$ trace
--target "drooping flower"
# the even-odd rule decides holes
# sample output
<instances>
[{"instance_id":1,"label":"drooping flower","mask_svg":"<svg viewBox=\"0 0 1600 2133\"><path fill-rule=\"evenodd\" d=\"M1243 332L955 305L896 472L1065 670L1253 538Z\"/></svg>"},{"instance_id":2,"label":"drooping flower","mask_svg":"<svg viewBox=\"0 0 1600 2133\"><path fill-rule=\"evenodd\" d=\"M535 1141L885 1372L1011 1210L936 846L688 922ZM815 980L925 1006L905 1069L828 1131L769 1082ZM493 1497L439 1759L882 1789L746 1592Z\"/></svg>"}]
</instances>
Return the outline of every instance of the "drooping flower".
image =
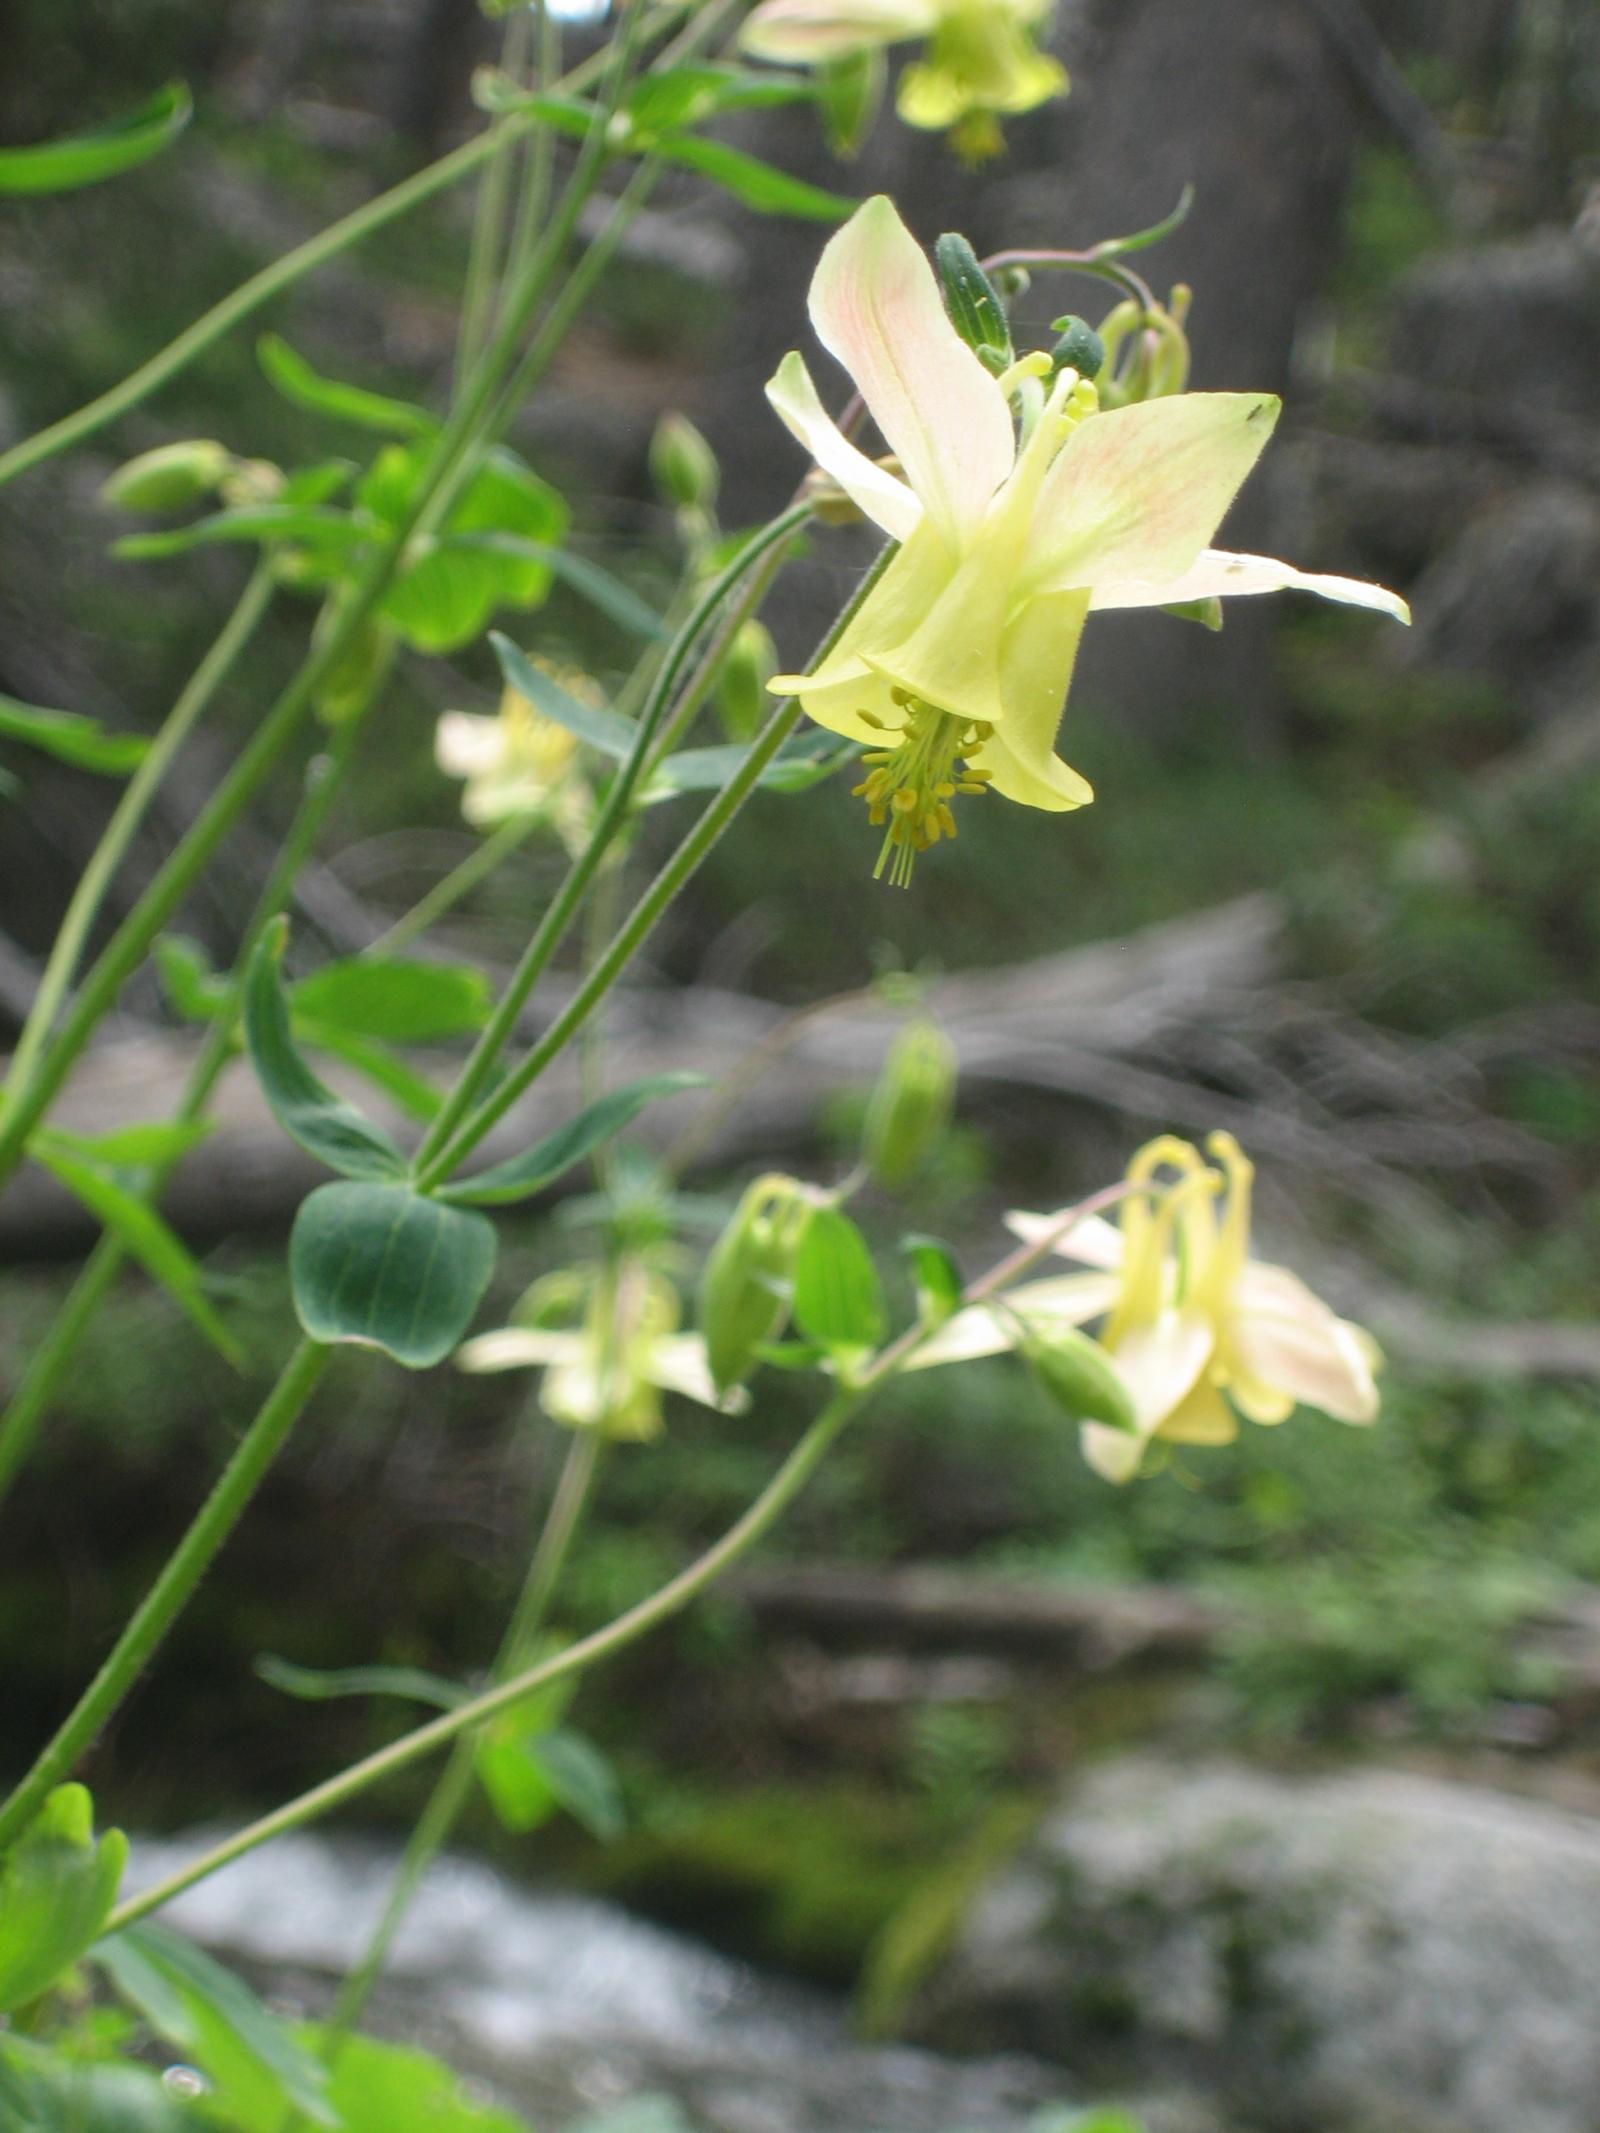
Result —
<instances>
[{"instance_id":1,"label":"drooping flower","mask_svg":"<svg viewBox=\"0 0 1600 2133\"><path fill-rule=\"evenodd\" d=\"M1165 606L1291 587L1409 619L1404 601L1375 584L1304 573L1274 559L1221 552L1206 545L1273 430L1280 403L1267 394L1183 393L1099 413L1092 385L1061 369L1019 433L1011 401L1020 380L1050 371L1045 356L1026 357L1001 379L988 372L948 321L931 267L886 196L867 201L826 246L810 287L809 312L819 339L850 373L893 458L880 464L849 441L825 411L801 355L787 355L766 390L774 409L824 473L900 548L815 673L774 678L772 689L798 695L807 716L869 749L861 795L885 837L878 868L904 883L916 853L955 831L954 801L986 789L1029 806L1061 812L1092 800L1092 787L1053 752L1084 620L1091 610Z\"/></svg>"},{"instance_id":2,"label":"drooping flower","mask_svg":"<svg viewBox=\"0 0 1600 2133\"><path fill-rule=\"evenodd\" d=\"M947 132L963 160L978 163L1003 147L998 118L1026 112L1068 91L1068 75L1058 62L1039 50L1037 40L1050 15L1049 0L761 0L742 28L740 44L750 55L792 65L817 64L917 39L925 42L925 55L902 73L895 102L900 117L914 128Z\"/></svg>"},{"instance_id":3,"label":"drooping flower","mask_svg":"<svg viewBox=\"0 0 1600 2133\"><path fill-rule=\"evenodd\" d=\"M523 1313L537 1321L553 1307L562 1316L577 1308L576 1325L518 1324L465 1342L455 1359L459 1367L474 1374L543 1366L539 1404L552 1419L567 1427L597 1429L608 1437L637 1441L653 1440L662 1430L662 1392L674 1392L708 1407L730 1409L744 1403L743 1393L718 1399L701 1336L679 1332L680 1304L671 1282L636 1258L624 1257L618 1265L592 1268L536 1286L524 1300Z\"/></svg>"},{"instance_id":4,"label":"drooping flower","mask_svg":"<svg viewBox=\"0 0 1600 2133\"><path fill-rule=\"evenodd\" d=\"M583 844L591 812L591 794L578 757L578 742L572 733L542 713L518 691L507 685L495 715L448 710L438 720L434 754L442 773L465 781L461 810L469 824L487 829L519 815L549 819L570 850ZM564 669L551 674L568 694L599 707L599 692L588 676Z\"/></svg>"},{"instance_id":5,"label":"drooping flower","mask_svg":"<svg viewBox=\"0 0 1600 2133\"><path fill-rule=\"evenodd\" d=\"M1129 1183L1147 1187L1164 1168L1178 1173L1155 1197L1139 1192L1124 1201L1118 1226L1094 1218L1075 1226L1055 1248L1064 1256L1097 1269L1114 1283L1114 1300L1099 1336L1127 1387L1138 1424L1132 1433L1086 1422L1082 1431L1084 1455L1108 1480L1127 1481L1138 1471L1150 1440L1219 1445L1237 1435L1236 1413L1264 1425L1282 1422L1302 1403L1353 1425L1373 1422L1378 1410L1376 1345L1362 1328L1340 1318L1290 1271L1249 1257L1253 1168L1230 1134L1217 1133L1206 1144L1219 1169L1212 1169L1191 1144L1163 1137L1138 1152L1128 1170ZM1025 1241L1040 1241L1061 1217L1014 1214L1008 1224ZM1226 1188L1220 1216L1213 1203Z\"/></svg>"}]
</instances>

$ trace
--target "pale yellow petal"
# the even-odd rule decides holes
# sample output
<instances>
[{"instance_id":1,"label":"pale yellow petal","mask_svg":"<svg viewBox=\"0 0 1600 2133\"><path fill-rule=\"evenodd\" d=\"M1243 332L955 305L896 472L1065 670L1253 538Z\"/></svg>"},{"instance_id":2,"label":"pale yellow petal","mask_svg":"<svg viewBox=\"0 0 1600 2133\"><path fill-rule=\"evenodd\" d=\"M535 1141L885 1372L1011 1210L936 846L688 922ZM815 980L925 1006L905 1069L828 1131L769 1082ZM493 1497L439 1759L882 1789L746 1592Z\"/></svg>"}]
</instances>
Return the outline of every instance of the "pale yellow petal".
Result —
<instances>
[{"instance_id":1,"label":"pale yellow petal","mask_svg":"<svg viewBox=\"0 0 1600 2133\"><path fill-rule=\"evenodd\" d=\"M1097 578L1090 606L1095 610L1175 605L1213 598L1264 594L1285 589L1302 590L1335 603L1358 606L1383 612L1406 624L1411 620L1409 606L1400 596L1372 582L1331 575L1307 573L1277 559L1205 549L1186 573L1158 584Z\"/></svg>"},{"instance_id":2,"label":"pale yellow petal","mask_svg":"<svg viewBox=\"0 0 1600 2133\"><path fill-rule=\"evenodd\" d=\"M439 719L435 735L435 758L439 768L445 775L458 778L474 778L491 774L501 766L507 751L507 735L499 717L447 710Z\"/></svg>"},{"instance_id":3,"label":"pale yellow petal","mask_svg":"<svg viewBox=\"0 0 1600 2133\"><path fill-rule=\"evenodd\" d=\"M820 340L850 373L916 496L952 540L975 524L1013 464L1014 442L1010 411L1003 392L949 323L929 262L886 195L866 201L826 245L810 287L810 314Z\"/></svg>"},{"instance_id":4,"label":"pale yellow petal","mask_svg":"<svg viewBox=\"0 0 1600 2133\"><path fill-rule=\"evenodd\" d=\"M515 1368L545 1366L566 1362L581 1350L584 1337L573 1331L512 1328L491 1331L466 1342L456 1353L454 1360L458 1368L473 1373L486 1373Z\"/></svg>"},{"instance_id":5,"label":"pale yellow petal","mask_svg":"<svg viewBox=\"0 0 1600 2133\"><path fill-rule=\"evenodd\" d=\"M1087 608L1087 596L1081 590L1033 597L1009 627L1000 649L1000 691L1004 714L992 737L973 756L975 766L991 773L993 790L1006 799L1049 811L1070 810L1093 800L1093 786L1054 754L1054 745Z\"/></svg>"},{"instance_id":6,"label":"pale yellow petal","mask_svg":"<svg viewBox=\"0 0 1600 2133\"><path fill-rule=\"evenodd\" d=\"M1154 584L1178 579L1196 563L1270 436L1281 405L1271 394L1183 393L1093 415L1074 428L1049 471L1038 501L1036 535L1030 550L1029 581L1043 589L1090 588L1102 583Z\"/></svg>"},{"instance_id":7,"label":"pale yellow petal","mask_svg":"<svg viewBox=\"0 0 1600 2133\"><path fill-rule=\"evenodd\" d=\"M765 389L767 399L816 464L855 502L865 515L896 540L904 542L923 519L923 509L907 485L871 460L846 438L823 407L802 357L793 351L785 357Z\"/></svg>"},{"instance_id":8,"label":"pale yellow petal","mask_svg":"<svg viewBox=\"0 0 1600 2133\"><path fill-rule=\"evenodd\" d=\"M1079 1217L1052 1247L1055 1252L1088 1265L1109 1269L1119 1269L1125 1256L1122 1230L1101 1216ZM1008 1212L1004 1218L1007 1227L1024 1243L1035 1244L1061 1231L1061 1225L1072 1210L1064 1209L1055 1214L1036 1214L1018 1210Z\"/></svg>"},{"instance_id":9,"label":"pale yellow petal","mask_svg":"<svg viewBox=\"0 0 1600 2133\"><path fill-rule=\"evenodd\" d=\"M738 37L741 49L750 55L783 64L804 65L820 63L855 52L924 36L932 29L937 10L932 0L762 0L745 22Z\"/></svg>"}]
</instances>

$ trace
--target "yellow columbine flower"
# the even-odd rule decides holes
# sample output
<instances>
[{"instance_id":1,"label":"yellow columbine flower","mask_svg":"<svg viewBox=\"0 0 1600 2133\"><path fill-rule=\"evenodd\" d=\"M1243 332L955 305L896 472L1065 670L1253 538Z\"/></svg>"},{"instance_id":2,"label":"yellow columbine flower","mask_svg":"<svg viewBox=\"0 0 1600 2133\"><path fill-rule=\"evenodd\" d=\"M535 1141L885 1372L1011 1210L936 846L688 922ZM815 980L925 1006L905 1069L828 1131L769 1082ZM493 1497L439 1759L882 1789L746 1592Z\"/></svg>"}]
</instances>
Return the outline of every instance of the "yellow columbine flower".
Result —
<instances>
[{"instance_id":1,"label":"yellow columbine flower","mask_svg":"<svg viewBox=\"0 0 1600 2133\"><path fill-rule=\"evenodd\" d=\"M761 0L742 28L740 44L751 55L785 64L814 64L915 39L925 41L925 56L903 72L896 97L898 115L913 128L947 132L963 161L979 162L997 153L1003 145L997 117L1024 113L1068 91L1068 77L1061 65L1038 49L1037 39L1051 11L1047 0Z\"/></svg>"},{"instance_id":2,"label":"yellow columbine flower","mask_svg":"<svg viewBox=\"0 0 1600 2133\"><path fill-rule=\"evenodd\" d=\"M468 823L488 829L515 816L543 816L551 821L570 849L585 838L591 806L589 789L580 769L576 736L542 713L513 687L505 687L497 713L492 716L449 710L439 718L434 751L441 772L465 780L461 809ZM568 694L599 708L600 693L589 677L567 669L549 671Z\"/></svg>"},{"instance_id":3,"label":"yellow columbine flower","mask_svg":"<svg viewBox=\"0 0 1600 2133\"><path fill-rule=\"evenodd\" d=\"M1272 395L1184 393L1097 413L1093 387L1062 370L1019 442L1011 405L1018 378L1050 369L1043 356L1026 358L1004 379L991 376L948 321L930 265L886 196L868 200L826 246L811 285L808 310L819 339L850 373L894 459L881 465L848 441L824 409L801 355L787 355L766 390L772 406L819 466L900 549L815 673L774 678L772 689L797 695L810 718L872 750L861 790L873 822L887 829L878 869L904 883L916 853L954 831L957 799L986 789L1041 810L1064 811L1092 800L1092 787L1053 752L1083 622L1092 609L1157 607L1292 587L1409 619L1405 603L1380 586L1302 572L1274 559L1214 551L1206 545L1266 442L1280 409Z\"/></svg>"},{"instance_id":4,"label":"yellow columbine flower","mask_svg":"<svg viewBox=\"0 0 1600 2133\"><path fill-rule=\"evenodd\" d=\"M1140 1192L1124 1202L1118 1226L1094 1218L1079 1224L1056 1247L1061 1255L1101 1270L1114 1281L1114 1299L1100 1336L1130 1394L1138 1425L1131 1433L1088 1422L1082 1430L1084 1457L1109 1480L1126 1481L1136 1474L1151 1439L1200 1444L1226 1443L1237 1434L1236 1411L1261 1424L1281 1423L1302 1402L1351 1424L1371 1423L1378 1413L1378 1348L1364 1329L1341 1319L1289 1270L1249 1258L1252 1167L1230 1135L1213 1134L1206 1147L1221 1168L1212 1170L1189 1143L1162 1137L1138 1152L1128 1170L1129 1183L1149 1187L1164 1168L1178 1173L1154 1198ZM1041 1238L1061 1217L1014 1214L1008 1225L1027 1242ZM1220 1217L1213 1201L1226 1188Z\"/></svg>"},{"instance_id":5,"label":"yellow columbine flower","mask_svg":"<svg viewBox=\"0 0 1600 2133\"><path fill-rule=\"evenodd\" d=\"M635 1259L625 1259L616 1267L586 1269L572 1286L583 1305L581 1322L573 1327L513 1326L469 1340L456 1354L458 1367L476 1373L544 1366L538 1402L551 1419L570 1428L594 1428L613 1438L642 1441L657 1437L662 1427L662 1392L674 1392L707 1406L729 1408L744 1403L743 1393L719 1400L700 1335L679 1333L680 1301L670 1282ZM539 1286L529 1296L537 1304Z\"/></svg>"}]
</instances>

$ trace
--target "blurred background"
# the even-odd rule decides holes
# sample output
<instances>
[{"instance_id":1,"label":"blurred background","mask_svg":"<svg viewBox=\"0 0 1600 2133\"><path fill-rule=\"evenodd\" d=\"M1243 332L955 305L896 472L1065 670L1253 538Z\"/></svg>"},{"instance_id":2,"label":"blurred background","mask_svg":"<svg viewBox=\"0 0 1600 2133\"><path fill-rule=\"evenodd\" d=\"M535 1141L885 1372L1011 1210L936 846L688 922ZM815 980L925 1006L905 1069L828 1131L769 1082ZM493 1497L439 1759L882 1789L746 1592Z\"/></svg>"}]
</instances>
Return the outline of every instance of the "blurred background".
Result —
<instances>
[{"instance_id":1,"label":"blurred background","mask_svg":"<svg viewBox=\"0 0 1600 2133\"><path fill-rule=\"evenodd\" d=\"M1123 2095L1153 2133L1289 2128L1593 2133L1600 2046L1600 872L1600 4L1575 0L1085 0L1054 23L1074 94L1010 126L1007 156L978 175L887 121L852 168L831 165L804 110L759 113L728 137L841 191L890 190L922 238L959 228L978 245L1081 245L1158 220L1193 180L1192 217L1146 264L1158 287L1191 282L1197 385L1284 392L1284 426L1227 530L1228 543L1391 584L1414 602L1413 630L1295 599L1235 605L1220 636L1157 615L1093 623L1061 743L1100 798L1071 819L983 809L903 896L878 887L845 784L755 804L650 946L622 1020L738 1042L837 995L711 1152L694 1190L729 1197L761 1156L823 1179L847 1168L886 1029L862 994L900 972L952 1029L966 1064L958 1130L909 1203L865 1205L876 1238L933 1230L982 1267L1007 1206L1054 1206L1109 1179L1151 1133L1230 1127L1259 1162L1260 1241L1385 1343L1384 1419L1360 1433L1311 1415L1110 1490L1020 1373L1000 1363L912 1379L847 1439L761 1558L678 1626L584 1685L575 1714L616 1766L627 1826L606 1844L565 1820L518 1838L478 1808L467 1834L506 1878L460 1885L542 1977L468 2034L496 2079L540 1992L587 1947L612 2029L517 2076L557 2123L648 2089L637 2132L1037 2126L1063 2100ZM465 0L0 0L0 140L33 140L108 114L181 74L200 106L184 144L118 184L0 216L0 442L28 433L106 387L246 274L466 132L469 73L499 36ZM288 1702L249 1659L472 1672L491 1651L561 1450L519 1378L412 1377L350 1361L333 1382L90 1773L121 1819L151 1832L241 1819L405 1726L392 1702ZM244 568L220 548L169 565L114 562L99 483L128 454L192 434L288 464L326 451L326 434L263 382L253 337L271 327L334 375L434 402L447 386L470 202L452 195L311 278L106 436L0 492L0 692L148 729L212 635ZM108 1308L5 1516L0 1552L0 1764L18 1763L87 1674L254 1406L290 1324L281 1249L300 1174L261 1147L245 1172L200 1155L172 1204L252 1350L235 1378L159 1293L131 1279ZM675 534L646 471L658 415L681 408L717 448L729 527L778 507L801 471L759 388L803 324L819 233L663 186L514 440L576 506L574 545L654 598L672 584ZM438 713L493 705L489 660L406 660L299 906L305 954L354 954L474 842L432 760ZM659 1444L616 1449L561 1613L576 1632L642 1595L731 1519L795 1437L807 1396L773 1373L747 1418L675 1411ZM17 758L0 810L0 1033L10 1034L108 802L102 782ZM0 1207L0 1387L10 1387L87 1241L70 1208L25 1179ZM123 884L131 899L291 665L310 612L287 603L167 790ZM299 790L288 775L185 912L184 931L225 960ZM508 969L560 861L533 846L433 942ZM190 1043L153 986L130 988L99 1072L137 1081L155 1116ZM860 568L856 536L819 534L771 614L786 659L799 659ZM556 1207L509 1224L496 1303L575 1252L575 1216ZM408 2020L440 2021L469 1967L442 1912L415 1939ZM617 679L591 612L559 591L518 640ZM306 1854L303 1905L337 1912L374 1853ZM1093 285L1050 278L1020 300L1019 346L1064 309L1101 310ZM237 1950L291 1889L287 1867L212 1928ZM807 2043L778 2082L736 2044L762 2024ZM953 2069L844 2040L862 2032L978 2053ZM370 1843L417 1806L401 1783L365 1805ZM597 1901L529 1912L526 1883ZM273 1958L318 1967L313 1927Z\"/></svg>"}]
</instances>

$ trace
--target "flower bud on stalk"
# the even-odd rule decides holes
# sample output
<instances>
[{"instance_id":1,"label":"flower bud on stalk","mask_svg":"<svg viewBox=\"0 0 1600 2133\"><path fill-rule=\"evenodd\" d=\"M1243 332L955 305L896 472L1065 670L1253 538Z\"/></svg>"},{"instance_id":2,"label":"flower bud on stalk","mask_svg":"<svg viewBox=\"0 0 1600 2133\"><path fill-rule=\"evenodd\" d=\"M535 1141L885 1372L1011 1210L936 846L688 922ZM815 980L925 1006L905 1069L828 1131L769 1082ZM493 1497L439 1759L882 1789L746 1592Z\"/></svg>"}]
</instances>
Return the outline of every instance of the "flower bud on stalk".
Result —
<instances>
[{"instance_id":1,"label":"flower bud on stalk","mask_svg":"<svg viewBox=\"0 0 1600 2133\"><path fill-rule=\"evenodd\" d=\"M803 1184L782 1174L767 1174L751 1183L706 1263L699 1294L699 1319L713 1380L720 1394L741 1383L755 1364L758 1348L779 1335L790 1311L790 1285L796 1250L814 1199Z\"/></svg>"},{"instance_id":2,"label":"flower bud on stalk","mask_svg":"<svg viewBox=\"0 0 1600 2133\"><path fill-rule=\"evenodd\" d=\"M948 1038L928 1019L910 1023L895 1040L870 1103L863 1133L863 1157L875 1182L890 1192L902 1190L925 1168L948 1127L953 1107L957 1075L956 1053Z\"/></svg>"},{"instance_id":3,"label":"flower bud on stalk","mask_svg":"<svg viewBox=\"0 0 1600 2133\"><path fill-rule=\"evenodd\" d=\"M708 512L715 502L720 484L720 468L709 444L696 427L678 412L667 412L658 422L648 451L651 477L663 500L680 511Z\"/></svg>"},{"instance_id":4,"label":"flower bud on stalk","mask_svg":"<svg viewBox=\"0 0 1600 2133\"><path fill-rule=\"evenodd\" d=\"M947 313L954 328L992 374L998 376L1014 362L1013 343L1004 307L968 240L955 232L939 236L935 249L941 291Z\"/></svg>"},{"instance_id":5,"label":"flower bud on stalk","mask_svg":"<svg viewBox=\"0 0 1600 2133\"><path fill-rule=\"evenodd\" d=\"M770 633L760 621L752 619L742 625L733 639L717 680L716 703L723 727L733 741L751 739L764 719L768 708L767 683L778 670L778 653Z\"/></svg>"},{"instance_id":6,"label":"flower bud on stalk","mask_svg":"<svg viewBox=\"0 0 1600 2133\"><path fill-rule=\"evenodd\" d=\"M1070 1327L1060 1327L1047 1338L1031 1332L1020 1341L1020 1349L1038 1384L1055 1406L1073 1423L1095 1422L1133 1433L1138 1425L1130 1393L1104 1348L1089 1336Z\"/></svg>"},{"instance_id":7,"label":"flower bud on stalk","mask_svg":"<svg viewBox=\"0 0 1600 2133\"><path fill-rule=\"evenodd\" d=\"M101 500L112 508L151 513L178 512L201 502L216 491L233 466L233 455L217 440L193 439L158 447L125 462L101 485Z\"/></svg>"}]
</instances>

